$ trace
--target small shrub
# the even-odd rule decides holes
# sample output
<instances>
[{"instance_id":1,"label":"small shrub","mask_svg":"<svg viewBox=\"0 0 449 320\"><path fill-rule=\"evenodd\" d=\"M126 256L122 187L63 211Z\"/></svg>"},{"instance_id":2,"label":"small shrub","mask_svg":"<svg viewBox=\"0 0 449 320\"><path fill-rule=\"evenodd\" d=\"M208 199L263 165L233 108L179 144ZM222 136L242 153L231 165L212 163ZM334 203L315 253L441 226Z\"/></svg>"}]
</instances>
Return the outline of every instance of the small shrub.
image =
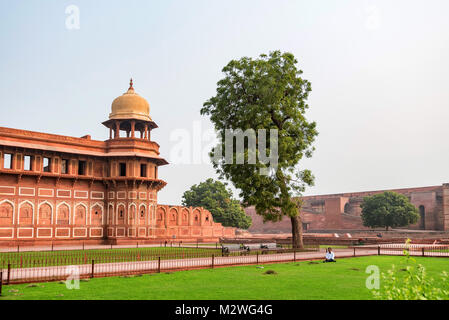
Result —
<instances>
[{"instance_id":1,"label":"small shrub","mask_svg":"<svg viewBox=\"0 0 449 320\"><path fill-rule=\"evenodd\" d=\"M270 275L274 275L278 273L277 272L273 270L267 270L264 274Z\"/></svg>"},{"instance_id":2,"label":"small shrub","mask_svg":"<svg viewBox=\"0 0 449 320\"><path fill-rule=\"evenodd\" d=\"M444 271L436 281L432 278L428 277L424 266L416 263L416 260L410 257L408 247L410 240L409 238L406 243L406 248L404 251L406 267L398 270L395 265L385 273L381 273L382 287L378 290L373 290L374 297L381 300L445 300L449 299L449 293L448 274ZM438 284L443 284L443 288L438 287ZM399 272L405 272L405 274L399 274Z\"/></svg>"}]
</instances>

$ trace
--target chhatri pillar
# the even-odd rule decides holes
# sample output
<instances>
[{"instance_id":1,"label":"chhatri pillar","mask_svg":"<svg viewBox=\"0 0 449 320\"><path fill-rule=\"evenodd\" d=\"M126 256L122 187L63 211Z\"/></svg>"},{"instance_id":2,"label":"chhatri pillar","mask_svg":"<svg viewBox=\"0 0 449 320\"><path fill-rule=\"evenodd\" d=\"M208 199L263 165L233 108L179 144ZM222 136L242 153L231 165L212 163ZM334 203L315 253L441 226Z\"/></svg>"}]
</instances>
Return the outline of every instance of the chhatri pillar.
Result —
<instances>
[{"instance_id":1,"label":"chhatri pillar","mask_svg":"<svg viewBox=\"0 0 449 320\"><path fill-rule=\"evenodd\" d=\"M107 170L109 170L109 175L107 179L108 198L107 208L113 208L112 213L115 217L113 225L108 225L109 237L120 239L147 239L154 234L155 225L150 218L152 213L150 208L157 208L157 198L149 196L158 192L166 183L158 178L157 174L153 175L147 174L152 170L157 173L157 167L168 163L159 156L159 145L149 140L149 131L158 127L150 116L150 107L147 100L135 92L132 79L128 89L123 95L116 98L112 103L109 119L102 124L115 132L114 137L106 141L109 155ZM127 132L125 137L120 137L120 131ZM140 131L140 136L135 133Z\"/></svg>"}]
</instances>

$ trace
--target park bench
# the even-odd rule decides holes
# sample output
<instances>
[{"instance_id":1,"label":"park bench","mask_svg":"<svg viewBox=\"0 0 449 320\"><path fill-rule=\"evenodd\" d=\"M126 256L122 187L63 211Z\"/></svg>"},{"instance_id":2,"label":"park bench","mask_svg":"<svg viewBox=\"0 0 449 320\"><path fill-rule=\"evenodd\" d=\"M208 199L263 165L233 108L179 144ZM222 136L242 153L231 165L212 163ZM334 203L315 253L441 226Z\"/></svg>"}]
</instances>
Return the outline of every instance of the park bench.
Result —
<instances>
[{"instance_id":1,"label":"park bench","mask_svg":"<svg viewBox=\"0 0 449 320\"><path fill-rule=\"evenodd\" d=\"M261 244L245 244L244 243L243 248L248 251L255 250L260 250L261 248Z\"/></svg>"},{"instance_id":2,"label":"park bench","mask_svg":"<svg viewBox=\"0 0 449 320\"><path fill-rule=\"evenodd\" d=\"M222 243L222 256L230 256L228 255L232 252L242 252L247 250L242 250L242 246L239 244L229 244L223 245Z\"/></svg>"},{"instance_id":3,"label":"park bench","mask_svg":"<svg viewBox=\"0 0 449 320\"><path fill-rule=\"evenodd\" d=\"M270 251L276 251L278 250L277 245L276 243L262 243L260 246L262 250L262 254L267 254L269 250Z\"/></svg>"}]
</instances>

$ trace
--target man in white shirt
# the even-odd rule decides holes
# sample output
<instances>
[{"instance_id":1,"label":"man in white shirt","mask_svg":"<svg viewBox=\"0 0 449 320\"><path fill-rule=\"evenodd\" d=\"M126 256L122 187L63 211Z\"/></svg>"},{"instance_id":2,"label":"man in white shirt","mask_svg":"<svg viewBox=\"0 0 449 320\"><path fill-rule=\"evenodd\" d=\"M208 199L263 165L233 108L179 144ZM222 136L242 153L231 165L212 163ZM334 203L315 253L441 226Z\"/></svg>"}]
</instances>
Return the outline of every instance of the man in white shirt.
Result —
<instances>
[{"instance_id":1,"label":"man in white shirt","mask_svg":"<svg viewBox=\"0 0 449 320\"><path fill-rule=\"evenodd\" d=\"M335 255L332 251L331 247L327 248L325 256L325 261L322 262L336 262L335 259Z\"/></svg>"}]
</instances>

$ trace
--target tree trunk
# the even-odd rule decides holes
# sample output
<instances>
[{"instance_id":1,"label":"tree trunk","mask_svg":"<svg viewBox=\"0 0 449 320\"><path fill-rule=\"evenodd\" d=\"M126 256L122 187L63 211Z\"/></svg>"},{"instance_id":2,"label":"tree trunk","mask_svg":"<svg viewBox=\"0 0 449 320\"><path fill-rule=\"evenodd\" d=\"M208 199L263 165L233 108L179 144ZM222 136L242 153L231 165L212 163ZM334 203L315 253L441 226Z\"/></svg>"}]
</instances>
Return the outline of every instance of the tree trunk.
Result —
<instances>
[{"instance_id":1,"label":"tree trunk","mask_svg":"<svg viewBox=\"0 0 449 320\"><path fill-rule=\"evenodd\" d=\"M295 217L291 217L292 231L292 246L293 248L302 249L304 248L303 241L302 222L300 217L299 215Z\"/></svg>"}]
</instances>

